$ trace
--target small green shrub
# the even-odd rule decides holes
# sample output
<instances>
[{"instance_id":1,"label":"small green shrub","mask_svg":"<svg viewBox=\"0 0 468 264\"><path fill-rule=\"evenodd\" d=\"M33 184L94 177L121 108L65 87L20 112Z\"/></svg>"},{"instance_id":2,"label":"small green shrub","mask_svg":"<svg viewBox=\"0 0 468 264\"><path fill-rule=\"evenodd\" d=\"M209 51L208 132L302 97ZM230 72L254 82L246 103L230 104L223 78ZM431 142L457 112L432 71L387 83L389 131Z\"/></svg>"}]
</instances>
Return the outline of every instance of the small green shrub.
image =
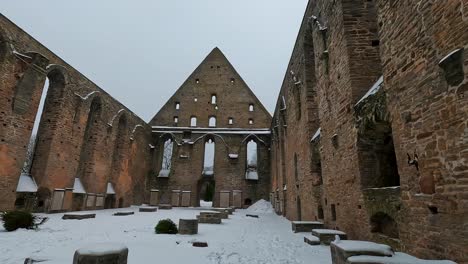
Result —
<instances>
[{"instance_id":1,"label":"small green shrub","mask_svg":"<svg viewBox=\"0 0 468 264\"><path fill-rule=\"evenodd\" d=\"M8 231L12 231L16 230L20 228L24 228L31 229L35 228L35 222L36 218L32 213L24 211L9 211L11 212L6 212L1 216L3 223L4 228Z\"/></svg>"},{"instance_id":2,"label":"small green shrub","mask_svg":"<svg viewBox=\"0 0 468 264\"><path fill-rule=\"evenodd\" d=\"M156 234L177 234L178 232L177 226L176 225L172 220L168 219L163 219L165 220L160 220L156 226L155 229Z\"/></svg>"}]
</instances>

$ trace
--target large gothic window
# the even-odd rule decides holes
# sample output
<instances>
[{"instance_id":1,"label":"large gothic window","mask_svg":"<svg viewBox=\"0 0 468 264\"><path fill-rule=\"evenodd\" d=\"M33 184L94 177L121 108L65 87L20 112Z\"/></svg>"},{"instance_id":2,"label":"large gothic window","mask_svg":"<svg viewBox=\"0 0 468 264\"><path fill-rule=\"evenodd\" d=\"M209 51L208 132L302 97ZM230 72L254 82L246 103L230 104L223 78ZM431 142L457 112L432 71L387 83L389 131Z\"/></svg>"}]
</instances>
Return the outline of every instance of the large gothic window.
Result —
<instances>
[{"instance_id":1,"label":"large gothic window","mask_svg":"<svg viewBox=\"0 0 468 264\"><path fill-rule=\"evenodd\" d=\"M169 177L170 169L171 171L172 161L173 147L173 143L172 139L167 139L164 143L161 170L158 177Z\"/></svg>"},{"instance_id":2,"label":"large gothic window","mask_svg":"<svg viewBox=\"0 0 468 264\"><path fill-rule=\"evenodd\" d=\"M258 180L258 174L257 169L258 161L257 148L257 144L254 140L250 140L247 144L247 160L246 179L249 180Z\"/></svg>"},{"instance_id":3,"label":"large gothic window","mask_svg":"<svg viewBox=\"0 0 468 264\"><path fill-rule=\"evenodd\" d=\"M214 162L215 148L215 144L213 140L209 139L205 144L204 160L203 175L207 176L211 176L214 175Z\"/></svg>"}]
</instances>

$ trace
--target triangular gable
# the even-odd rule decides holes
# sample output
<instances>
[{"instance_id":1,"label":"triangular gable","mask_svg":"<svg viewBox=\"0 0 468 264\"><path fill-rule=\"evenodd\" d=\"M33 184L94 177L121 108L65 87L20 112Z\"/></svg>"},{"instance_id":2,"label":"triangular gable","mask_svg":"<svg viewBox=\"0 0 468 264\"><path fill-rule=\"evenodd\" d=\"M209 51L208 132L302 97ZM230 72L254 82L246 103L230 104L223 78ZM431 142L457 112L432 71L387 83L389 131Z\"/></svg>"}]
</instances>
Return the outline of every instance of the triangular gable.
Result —
<instances>
[{"instance_id":1,"label":"triangular gable","mask_svg":"<svg viewBox=\"0 0 468 264\"><path fill-rule=\"evenodd\" d=\"M208 55L192 73L181 86L154 117L150 122L150 125L157 126L190 126L190 116L197 116L197 127L207 127L209 116L216 116L217 120L217 127L249 128L270 127L271 116L263 105L244 81L219 48L215 48ZM216 106L210 103L213 93L217 98L217 102ZM227 120L232 117L234 120L233 125L229 126ZM249 104L254 105L254 111L249 113ZM175 104L180 103L180 109L176 109ZM253 124L249 124L249 119L253 119ZM177 123L174 121L177 116Z\"/></svg>"}]
</instances>

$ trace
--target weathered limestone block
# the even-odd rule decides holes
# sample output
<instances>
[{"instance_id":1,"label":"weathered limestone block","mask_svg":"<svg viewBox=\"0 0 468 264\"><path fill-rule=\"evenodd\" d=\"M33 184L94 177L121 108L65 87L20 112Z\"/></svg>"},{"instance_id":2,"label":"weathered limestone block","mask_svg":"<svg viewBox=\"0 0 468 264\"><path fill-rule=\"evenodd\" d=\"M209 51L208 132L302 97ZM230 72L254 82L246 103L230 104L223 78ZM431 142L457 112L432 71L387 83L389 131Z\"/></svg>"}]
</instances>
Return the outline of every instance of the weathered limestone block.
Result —
<instances>
[{"instance_id":1,"label":"weathered limestone block","mask_svg":"<svg viewBox=\"0 0 468 264\"><path fill-rule=\"evenodd\" d=\"M310 232L314 229L320 229L324 227L323 223L322 222L314 221L293 221L291 222L292 226L292 230L294 233L301 232Z\"/></svg>"},{"instance_id":2,"label":"weathered limestone block","mask_svg":"<svg viewBox=\"0 0 468 264\"><path fill-rule=\"evenodd\" d=\"M198 234L198 220L196 219L180 219L179 222L179 234L186 235L191 235Z\"/></svg>"},{"instance_id":3,"label":"weathered limestone block","mask_svg":"<svg viewBox=\"0 0 468 264\"><path fill-rule=\"evenodd\" d=\"M338 230L328 229L313 229L311 234L319 238L321 243L327 245L328 245L333 241L335 240L336 236L339 236L341 240L345 240L348 238L347 237L346 233L343 232Z\"/></svg>"},{"instance_id":4,"label":"weathered limestone block","mask_svg":"<svg viewBox=\"0 0 468 264\"><path fill-rule=\"evenodd\" d=\"M128 252L128 248L124 245L120 244L108 243L104 243L100 244L96 244L81 248L76 251L74 255L73 264L127 264Z\"/></svg>"},{"instance_id":5,"label":"weathered limestone block","mask_svg":"<svg viewBox=\"0 0 468 264\"><path fill-rule=\"evenodd\" d=\"M172 209L172 205L170 204L159 204L158 207L160 210L168 210Z\"/></svg>"},{"instance_id":6,"label":"weathered limestone block","mask_svg":"<svg viewBox=\"0 0 468 264\"><path fill-rule=\"evenodd\" d=\"M64 214L62 218L64 220L81 220L86 219L95 218L96 214Z\"/></svg>"},{"instance_id":7,"label":"weathered limestone block","mask_svg":"<svg viewBox=\"0 0 468 264\"><path fill-rule=\"evenodd\" d=\"M157 211L157 207L140 207L139 210L139 212L155 212Z\"/></svg>"}]
</instances>

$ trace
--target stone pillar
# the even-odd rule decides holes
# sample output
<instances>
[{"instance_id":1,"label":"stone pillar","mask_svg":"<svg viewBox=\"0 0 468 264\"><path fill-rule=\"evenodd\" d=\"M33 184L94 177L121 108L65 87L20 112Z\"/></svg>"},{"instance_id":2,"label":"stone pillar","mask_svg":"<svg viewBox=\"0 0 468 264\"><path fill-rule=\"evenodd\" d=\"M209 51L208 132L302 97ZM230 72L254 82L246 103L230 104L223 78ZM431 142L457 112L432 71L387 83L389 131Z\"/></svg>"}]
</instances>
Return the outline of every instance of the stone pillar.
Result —
<instances>
[{"instance_id":1,"label":"stone pillar","mask_svg":"<svg viewBox=\"0 0 468 264\"><path fill-rule=\"evenodd\" d=\"M102 243L100 244L96 244L81 248L75 251L73 260L73 264L127 264L128 253L128 249L125 245L112 243Z\"/></svg>"},{"instance_id":2,"label":"stone pillar","mask_svg":"<svg viewBox=\"0 0 468 264\"><path fill-rule=\"evenodd\" d=\"M179 222L179 234L186 235L191 235L198 234L198 220L196 219L180 219Z\"/></svg>"},{"instance_id":3,"label":"stone pillar","mask_svg":"<svg viewBox=\"0 0 468 264\"><path fill-rule=\"evenodd\" d=\"M152 189L150 193L151 193L150 196L150 204L151 206L155 206L159 205L159 190L155 189Z\"/></svg>"}]
</instances>

